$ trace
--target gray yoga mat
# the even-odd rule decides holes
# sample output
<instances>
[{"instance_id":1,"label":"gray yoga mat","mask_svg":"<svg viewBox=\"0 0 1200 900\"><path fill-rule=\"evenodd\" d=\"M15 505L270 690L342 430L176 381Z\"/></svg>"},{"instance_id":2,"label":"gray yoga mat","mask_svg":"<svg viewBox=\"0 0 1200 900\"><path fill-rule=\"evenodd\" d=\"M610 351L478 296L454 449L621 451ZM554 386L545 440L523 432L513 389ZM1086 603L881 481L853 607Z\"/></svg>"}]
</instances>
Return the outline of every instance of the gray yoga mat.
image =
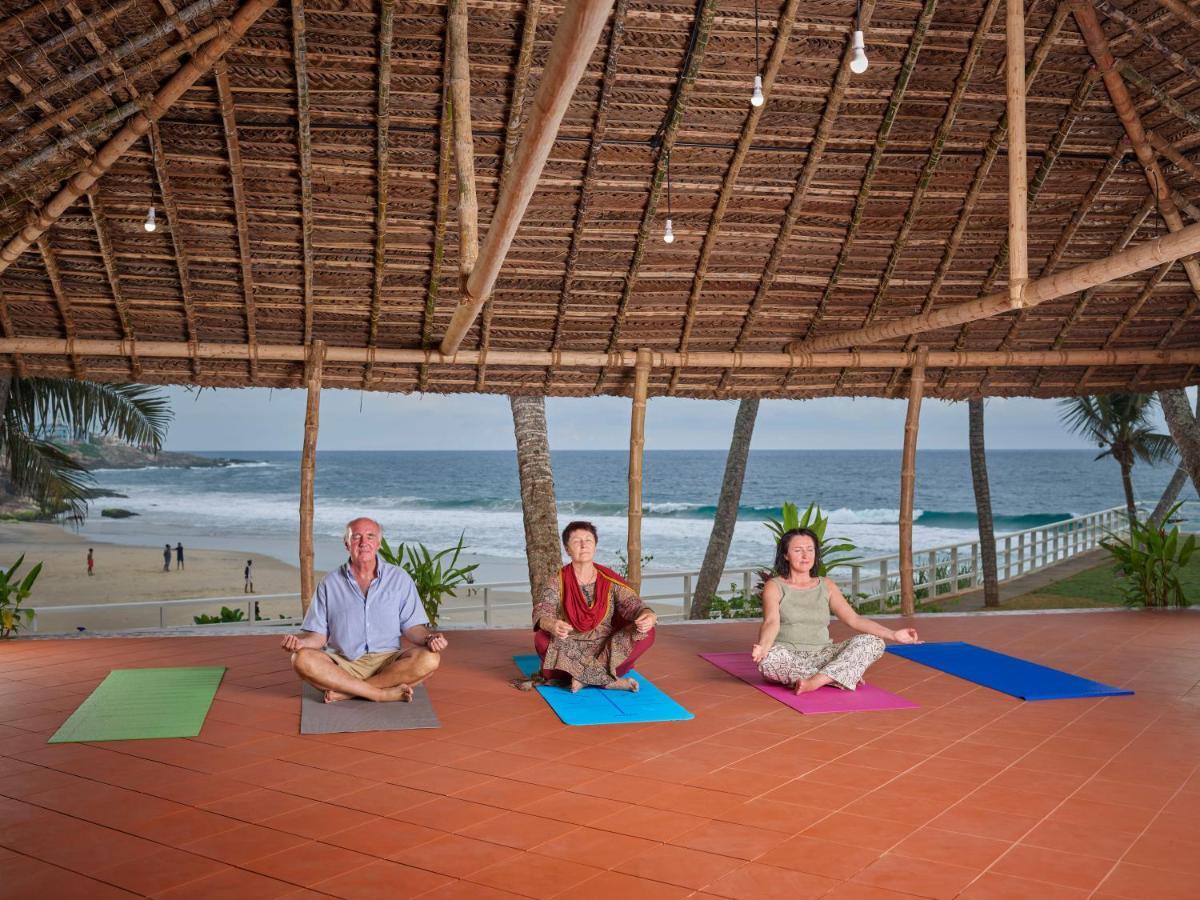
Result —
<instances>
[{"instance_id":1,"label":"gray yoga mat","mask_svg":"<svg viewBox=\"0 0 1200 900\"><path fill-rule=\"evenodd\" d=\"M428 693L422 684L415 688L412 703L386 702L380 703L357 699L351 699L329 704L323 702L323 694L310 684L303 683L301 703L301 734L318 734L402 730L440 727L440 723L433 709Z\"/></svg>"}]
</instances>

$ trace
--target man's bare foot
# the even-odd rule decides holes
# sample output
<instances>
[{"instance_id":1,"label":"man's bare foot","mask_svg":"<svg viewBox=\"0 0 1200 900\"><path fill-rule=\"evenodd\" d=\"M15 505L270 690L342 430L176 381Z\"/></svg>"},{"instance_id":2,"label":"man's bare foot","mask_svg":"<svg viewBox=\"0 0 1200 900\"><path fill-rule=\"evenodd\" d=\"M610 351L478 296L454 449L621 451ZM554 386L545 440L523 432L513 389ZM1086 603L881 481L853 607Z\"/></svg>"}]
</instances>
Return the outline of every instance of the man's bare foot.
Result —
<instances>
[{"instance_id":1,"label":"man's bare foot","mask_svg":"<svg viewBox=\"0 0 1200 900\"><path fill-rule=\"evenodd\" d=\"M818 690L819 688L830 684L833 680L830 676L822 674L818 674L805 679L798 681L794 689L794 693L798 695Z\"/></svg>"},{"instance_id":2,"label":"man's bare foot","mask_svg":"<svg viewBox=\"0 0 1200 900\"><path fill-rule=\"evenodd\" d=\"M569 689L571 693L577 693L585 686L577 678L571 677L569 685Z\"/></svg>"},{"instance_id":3,"label":"man's bare foot","mask_svg":"<svg viewBox=\"0 0 1200 900\"><path fill-rule=\"evenodd\" d=\"M379 702L412 702L414 693L413 688L406 684L401 684L394 687L382 689L379 698Z\"/></svg>"},{"instance_id":4,"label":"man's bare foot","mask_svg":"<svg viewBox=\"0 0 1200 900\"><path fill-rule=\"evenodd\" d=\"M628 677L622 677L605 686L608 690L620 690L635 693L639 692L640 686L636 679Z\"/></svg>"},{"instance_id":5,"label":"man's bare foot","mask_svg":"<svg viewBox=\"0 0 1200 900\"><path fill-rule=\"evenodd\" d=\"M352 695L333 690L326 690L324 693L324 703L332 703L341 701L351 699Z\"/></svg>"}]
</instances>

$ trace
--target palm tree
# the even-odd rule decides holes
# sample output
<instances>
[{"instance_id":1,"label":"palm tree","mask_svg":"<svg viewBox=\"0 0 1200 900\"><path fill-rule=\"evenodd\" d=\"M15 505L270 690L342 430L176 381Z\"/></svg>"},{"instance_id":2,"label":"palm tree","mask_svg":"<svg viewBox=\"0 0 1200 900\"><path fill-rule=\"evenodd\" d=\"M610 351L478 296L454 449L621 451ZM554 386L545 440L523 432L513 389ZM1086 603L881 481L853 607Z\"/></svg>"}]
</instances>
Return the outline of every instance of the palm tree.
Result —
<instances>
[{"instance_id":1,"label":"palm tree","mask_svg":"<svg viewBox=\"0 0 1200 900\"><path fill-rule=\"evenodd\" d=\"M984 607L999 607L998 580L995 537L986 461L984 434L984 407L982 399L968 400L969 412L969 451L980 540L980 550L984 582Z\"/></svg>"},{"instance_id":2,"label":"palm tree","mask_svg":"<svg viewBox=\"0 0 1200 900\"><path fill-rule=\"evenodd\" d=\"M1131 476L1133 464L1139 459L1149 464L1155 464L1172 458L1176 452L1176 447L1170 436L1154 432L1149 419L1155 403L1154 395L1134 393L1114 393L1105 395L1076 397L1060 401L1063 422L1074 432L1095 443L1101 450L1096 459L1112 456L1120 466L1127 510L1131 523L1137 519Z\"/></svg>"},{"instance_id":3,"label":"palm tree","mask_svg":"<svg viewBox=\"0 0 1200 900\"><path fill-rule=\"evenodd\" d=\"M1180 453L1182 467L1186 470L1192 481L1194 487L1200 492L1200 428L1188 402L1185 391L1181 389L1159 391L1158 395L1168 427ZM1198 397L1198 410L1200 410L1200 397Z\"/></svg>"},{"instance_id":4,"label":"palm tree","mask_svg":"<svg viewBox=\"0 0 1200 900\"><path fill-rule=\"evenodd\" d=\"M708 545L699 575L690 614L691 619L708 619L712 597L716 592L723 571L736 522L750 444L759 404L758 397L741 400L736 416L718 504Z\"/></svg>"},{"instance_id":5,"label":"palm tree","mask_svg":"<svg viewBox=\"0 0 1200 900\"><path fill-rule=\"evenodd\" d=\"M92 479L83 465L73 460L47 436L52 429L61 428L72 434L103 432L156 451L160 448L172 415L167 398L155 388L142 385L113 385L74 380L7 375L0 379L0 461L15 491L34 500L44 511L65 513L76 521L86 516L86 504Z\"/></svg>"},{"instance_id":6,"label":"palm tree","mask_svg":"<svg viewBox=\"0 0 1200 900\"><path fill-rule=\"evenodd\" d=\"M561 565L556 502L549 447L544 398L540 396L514 396L510 397L516 443L530 585L535 603L547 582L556 577Z\"/></svg>"}]
</instances>

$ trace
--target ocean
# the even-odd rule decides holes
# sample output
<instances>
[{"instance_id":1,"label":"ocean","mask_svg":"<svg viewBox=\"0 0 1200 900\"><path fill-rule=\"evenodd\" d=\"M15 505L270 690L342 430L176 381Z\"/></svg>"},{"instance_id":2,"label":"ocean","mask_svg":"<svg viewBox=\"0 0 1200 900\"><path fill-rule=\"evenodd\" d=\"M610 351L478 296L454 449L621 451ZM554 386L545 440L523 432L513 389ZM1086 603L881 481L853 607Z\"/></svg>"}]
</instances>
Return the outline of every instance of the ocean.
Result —
<instances>
[{"instance_id":1,"label":"ocean","mask_svg":"<svg viewBox=\"0 0 1200 900\"><path fill-rule=\"evenodd\" d=\"M326 570L342 560L341 534L346 521L362 513L380 520L389 542L418 541L434 550L454 544L462 533L468 554L481 563L477 582L523 578L524 541L515 453L510 451L318 452L315 515L316 566ZM202 453L254 461L219 468L106 470L95 472L99 487L129 496L97 500L80 534L98 540L155 546L182 541L186 547L232 549L264 553L294 564L297 560L299 452ZM769 564L774 546L763 522L789 500L803 508L814 501L830 516L832 532L852 540L864 558L896 551L900 451L751 451L728 567ZM1123 504L1119 469L1111 459L1096 460L1090 451L994 451L988 456L996 533L1028 528ZM646 451L644 467L643 551L653 557L647 570L698 570L706 548L725 463L724 451ZM600 559L610 562L626 545L627 451L560 451L552 454L560 521L589 518L600 530ZM975 539L978 530L966 451L922 451L918 453L914 542L916 549ZM1174 468L1137 465L1133 474L1138 501L1156 503ZM118 521L99 517L101 507L120 506L138 515ZM1200 523L1200 503L1185 507L1194 524ZM1181 498L1197 500L1189 483Z\"/></svg>"}]
</instances>

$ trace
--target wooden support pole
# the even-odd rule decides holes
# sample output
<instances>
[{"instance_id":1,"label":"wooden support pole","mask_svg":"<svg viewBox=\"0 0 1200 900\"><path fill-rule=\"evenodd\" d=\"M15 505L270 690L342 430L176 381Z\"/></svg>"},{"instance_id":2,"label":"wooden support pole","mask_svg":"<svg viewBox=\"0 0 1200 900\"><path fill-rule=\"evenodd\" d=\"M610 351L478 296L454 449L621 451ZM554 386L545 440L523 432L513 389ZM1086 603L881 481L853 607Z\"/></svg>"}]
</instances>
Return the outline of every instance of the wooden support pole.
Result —
<instances>
[{"instance_id":1,"label":"wooden support pole","mask_svg":"<svg viewBox=\"0 0 1200 900\"><path fill-rule=\"evenodd\" d=\"M114 164L134 142L148 131L152 123L158 120L254 23L277 0L246 0L230 20L230 27L225 33L209 42L176 72L160 89L146 112L136 114L91 157L85 169L77 173L0 250L0 275Z\"/></svg>"},{"instance_id":2,"label":"wooden support pole","mask_svg":"<svg viewBox=\"0 0 1200 900\"><path fill-rule=\"evenodd\" d=\"M1200 251L1200 225L1191 225L1159 238L1139 244L1128 250L1043 278L1028 282L1023 295L1023 306L1028 307L1119 279L1170 260L1177 260ZM1013 311L1015 307L1007 290L928 312L876 323L865 328L833 333L790 345L787 351L796 353L824 351L853 346L863 346L890 339L957 325ZM1176 210L1176 221L1182 225Z\"/></svg>"},{"instance_id":3,"label":"wooden support pole","mask_svg":"<svg viewBox=\"0 0 1200 900\"><path fill-rule=\"evenodd\" d=\"M652 355L648 348L639 348L636 355L635 374L632 401L628 479L627 582L635 592L640 591L642 546L641 538L644 430L647 397Z\"/></svg>"},{"instance_id":4,"label":"wooden support pole","mask_svg":"<svg viewBox=\"0 0 1200 900\"><path fill-rule=\"evenodd\" d=\"M507 183L499 198L476 264L467 282L440 346L442 353L455 352L493 289L502 264L534 192L558 131L559 125L608 19L614 0L577 0L565 7L547 60L529 118L516 152Z\"/></svg>"},{"instance_id":5,"label":"wooden support pole","mask_svg":"<svg viewBox=\"0 0 1200 900\"><path fill-rule=\"evenodd\" d=\"M301 585L300 589L302 609L306 614L315 590L313 532L315 485L316 453L319 425L320 396L326 347L324 342L318 339L310 343L305 370L305 379L307 391L307 403L303 439L300 475L300 524L299 547Z\"/></svg>"},{"instance_id":6,"label":"wooden support pole","mask_svg":"<svg viewBox=\"0 0 1200 900\"><path fill-rule=\"evenodd\" d=\"M454 153L458 189L459 235L459 261L461 288L465 295L467 281L473 271L479 252L478 203L476 188L472 126L467 7L466 0L449 0L448 21L450 48L449 96L453 111Z\"/></svg>"},{"instance_id":7,"label":"wooden support pole","mask_svg":"<svg viewBox=\"0 0 1200 900\"><path fill-rule=\"evenodd\" d=\"M925 382L925 363L926 355L923 349L918 349L918 362L912 367L905 424L900 481L899 554L901 600L901 614L907 616L913 615L915 610L914 571L913 556L913 526L915 483L915 464L920 412Z\"/></svg>"},{"instance_id":8,"label":"wooden support pole","mask_svg":"<svg viewBox=\"0 0 1200 900\"><path fill-rule=\"evenodd\" d=\"M1026 106L1024 16L1024 0L1006 0L1006 26L1007 32L1006 55L1006 87L1009 130L1008 134L1009 292L1013 307L1022 307L1022 294L1029 277L1027 238L1028 187L1026 143Z\"/></svg>"}]
</instances>

